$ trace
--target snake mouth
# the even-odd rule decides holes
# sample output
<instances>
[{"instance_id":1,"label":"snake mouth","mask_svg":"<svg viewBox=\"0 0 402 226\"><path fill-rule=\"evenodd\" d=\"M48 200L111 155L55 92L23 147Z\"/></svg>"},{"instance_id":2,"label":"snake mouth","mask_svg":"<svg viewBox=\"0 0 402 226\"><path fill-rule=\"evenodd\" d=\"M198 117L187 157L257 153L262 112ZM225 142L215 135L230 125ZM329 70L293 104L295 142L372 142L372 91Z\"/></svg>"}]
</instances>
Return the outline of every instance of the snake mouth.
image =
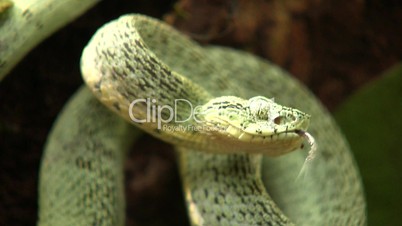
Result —
<instances>
[{"instance_id":1,"label":"snake mouth","mask_svg":"<svg viewBox=\"0 0 402 226\"><path fill-rule=\"evenodd\" d=\"M302 132L294 130L281 131L281 132L265 134L254 133L250 133L230 124L224 131L221 130L216 132L213 136L215 140L225 140L226 144L227 144L225 149L230 150L227 152L244 152L251 153L262 154L270 156L279 156L297 149L301 146L303 140L301 136Z\"/></svg>"}]
</instances>

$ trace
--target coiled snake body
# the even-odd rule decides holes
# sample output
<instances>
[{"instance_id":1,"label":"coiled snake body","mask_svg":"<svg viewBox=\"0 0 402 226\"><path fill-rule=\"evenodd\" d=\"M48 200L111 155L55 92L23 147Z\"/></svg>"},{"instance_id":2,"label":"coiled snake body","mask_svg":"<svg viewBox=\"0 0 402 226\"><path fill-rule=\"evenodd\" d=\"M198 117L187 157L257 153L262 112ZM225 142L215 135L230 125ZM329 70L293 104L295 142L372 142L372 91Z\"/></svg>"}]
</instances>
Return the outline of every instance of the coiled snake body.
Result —
<instances>
[{"instance_id":1,"label":"coiled snake body","mask_svg":"<svg viewBox=\"0 0 402 226\"><path fill-rule=\"evenodd\" d=\"M194 225L365 225L365 203L359 174L347 145L330 115L306 89L278 67L244 52L218 47L201 47L162 22L140 15L126 15L102 27L94 36L84 51L81 61L81 66L84 79L94 95L112 110L147 132L177 146L180 165L189 214ZM122 193L122 161L125 153L120 149L128 146L129 136L136 133L125 122L105 110L84 87L72 100L58 120L49 139L42 164L40 188L40 225L121 225L124 221L124 199ZM309 115L311 119L309 130L315 137L319 150L315 160L308 163L308 167L300 181L296 179L307 153L299 150L304 140L302 133L306 130L310 120ZM298 108L309 114L277 104L277 103ZM188 107L190 102L193 107L200 106L196 111ZM173 113L177 116L177 120L168 117ZM274 159L262 156L280 156ZM152 110L159 110L153 115Z\"/></svg>"}]
</instances>

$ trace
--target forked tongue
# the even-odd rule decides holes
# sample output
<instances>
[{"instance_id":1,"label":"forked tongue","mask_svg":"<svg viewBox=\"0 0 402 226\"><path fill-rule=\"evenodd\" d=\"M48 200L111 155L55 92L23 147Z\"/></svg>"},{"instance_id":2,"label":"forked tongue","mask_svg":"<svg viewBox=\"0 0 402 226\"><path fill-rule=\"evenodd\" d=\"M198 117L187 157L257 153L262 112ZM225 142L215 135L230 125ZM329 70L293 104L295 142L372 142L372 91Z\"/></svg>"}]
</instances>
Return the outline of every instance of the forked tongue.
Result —
<instances>
[{"instance_id":1,"label":"forked tongue","mask_svg":"<svg viewBox=\"0 0 402 226\"><path fill-rule=\"evenodd\" d=\"M299 173L296 179L297 182L301 176L302 177L305 178L308 171L309 164L315 159L317 151L317 145L313 136L309 133L305 131L301 130L297 130L294 132L300 136L305 138L309 144L310 145L310 149L307 156Z\"/></svg>"}]
</instances>

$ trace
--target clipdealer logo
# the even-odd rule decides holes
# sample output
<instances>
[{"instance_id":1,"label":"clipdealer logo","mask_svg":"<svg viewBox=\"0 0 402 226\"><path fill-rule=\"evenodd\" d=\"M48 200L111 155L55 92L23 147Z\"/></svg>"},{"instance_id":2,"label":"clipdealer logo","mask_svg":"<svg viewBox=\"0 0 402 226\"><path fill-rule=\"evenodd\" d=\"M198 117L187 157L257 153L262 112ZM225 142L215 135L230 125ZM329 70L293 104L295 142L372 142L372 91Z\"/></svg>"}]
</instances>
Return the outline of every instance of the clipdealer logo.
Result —
<instances>
[{"instance_id":1,"label":"clipdealer logo","mask_svg":"<svg viewBox=\"0 0 402 226\"><path fill-rule=\"evenodd\" d=\"M174 130L180 129L183 130L187 127L182 126L179 128L173 128L172 125L168 125L166 124L172 122L179 123L183 123L193 119L196 123L200 123L203 121L197 116L203 113L201 111L201 106L194 106L189 100L183 99L175 99L173 107L168 105L158 105L156 99L147 98L145 99L137 99L131 102L128 110L130 119L135 122L140 123L157 123L157 128L161 130L163 126L165 129ZM134 109L141 103L145 103L146 107L146 118L138 119L134 114ZM182 117L178 117L177 110L179 105L182 107L186 105L189 107L189 115L182 120L183 115L179 115ZM186 128L188 129L194 129L196 128Z\"/></svg>"}]
</instances>

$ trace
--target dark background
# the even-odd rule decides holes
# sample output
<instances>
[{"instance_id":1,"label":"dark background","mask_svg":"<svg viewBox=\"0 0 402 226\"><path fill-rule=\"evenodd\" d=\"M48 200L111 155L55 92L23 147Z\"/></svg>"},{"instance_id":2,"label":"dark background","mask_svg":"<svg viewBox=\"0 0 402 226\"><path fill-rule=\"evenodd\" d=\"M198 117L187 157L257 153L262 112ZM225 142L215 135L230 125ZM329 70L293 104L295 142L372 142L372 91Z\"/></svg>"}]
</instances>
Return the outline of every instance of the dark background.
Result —
<instances>
[{"instance_id":1,"label":"dark background","mask_svg":"<svg viewBox=\"0 0 402 226\"><path fill-rule=\"evenodd\" d=\"M82 50L92 35L101 25L125 13L140 13L163 19L202 43L210 43L230 46L252 52L268 59L284 67L308 86L323 102L326 107L333 111L348 97L362 86L375 79L384 71L400 61L402 53L402 6L399 0L382 1L378 0L256 0L252 1L240 0L185 0L181 1L153 0L122 0L118 1L104 1L70 24L57 32L34 49L0 84L0 225L35 225L37 217L37 198L38 172L42 150L53 121L64 104L72 94L82 83L79 68L79 61ZM127 210L127 225L187 225L187 219L172 147L145 135L136 145L125 165L126 170Z\"/></svg>"}]
</instances>

